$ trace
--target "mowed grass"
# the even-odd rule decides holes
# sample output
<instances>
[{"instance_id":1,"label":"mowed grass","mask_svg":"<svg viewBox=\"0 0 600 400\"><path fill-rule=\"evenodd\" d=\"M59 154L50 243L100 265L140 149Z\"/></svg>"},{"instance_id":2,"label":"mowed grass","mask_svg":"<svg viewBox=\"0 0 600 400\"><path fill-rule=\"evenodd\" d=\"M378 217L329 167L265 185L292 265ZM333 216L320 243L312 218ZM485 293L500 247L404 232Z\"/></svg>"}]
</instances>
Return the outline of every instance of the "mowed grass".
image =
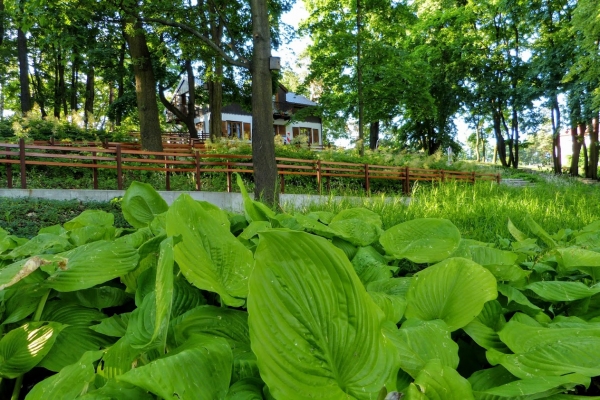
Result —
<instances>
[{"instance_id":1,"label":"mowed grass","mask_svg":"<svg viewBox=\"0 0 600 400\"><path fill-rule=\"evenodd\" d=\"M523 232L529 232L522 219L528 214L550 234L555 233L562 229L579 229L592 222L600 219L600 187L585 185L573 180L560 178L538 183L532 187L515 188L493 183L478 183L474 185L458 183L434 184L419 184L413 187L410 205L384 197L364 202L364 206L378 213L382 216L385 229L405 221L417 218L446 218L453 222L459 229L463 237L488 242L497 242L499 238L510 238L507 226L508 218ZM336 213L345 208L356 206L347 202L329 202L321 205L312 204L297 210L285 209L289 212L330 211Z\"/></svg>"}]
</instances>

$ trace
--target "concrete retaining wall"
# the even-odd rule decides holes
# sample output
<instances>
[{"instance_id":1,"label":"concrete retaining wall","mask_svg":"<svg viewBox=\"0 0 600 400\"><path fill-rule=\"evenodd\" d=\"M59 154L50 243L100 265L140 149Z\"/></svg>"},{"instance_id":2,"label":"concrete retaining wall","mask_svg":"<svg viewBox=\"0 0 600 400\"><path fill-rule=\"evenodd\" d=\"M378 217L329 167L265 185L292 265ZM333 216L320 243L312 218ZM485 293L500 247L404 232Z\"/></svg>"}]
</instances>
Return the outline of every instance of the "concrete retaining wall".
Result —
<instances>
[{"instance_id":1,"label":"concrete retaining wall","mask_svg":"<svg viewBox=\"0 0 600 400\"><path fill-rule=\"evenodd\" d=\"M0 198L21 198L36 198L52 200L70 200L107 202L115 198L123 196L125 190L81 190L41 189L0 189ZM347 202L357 206L377 202L409 204L410 199L401 197L370 197L354 197L307 195L294 194L282 194L279 201L284 209L290 206L300 208L314 203ZM174 191L158 191L169 205L182 193L187 193L195 199L209 202L223 209L238 212L243 210L243 201L240 193L213 192L193 191L188 192Z\"/></svg>"}]
</instances>

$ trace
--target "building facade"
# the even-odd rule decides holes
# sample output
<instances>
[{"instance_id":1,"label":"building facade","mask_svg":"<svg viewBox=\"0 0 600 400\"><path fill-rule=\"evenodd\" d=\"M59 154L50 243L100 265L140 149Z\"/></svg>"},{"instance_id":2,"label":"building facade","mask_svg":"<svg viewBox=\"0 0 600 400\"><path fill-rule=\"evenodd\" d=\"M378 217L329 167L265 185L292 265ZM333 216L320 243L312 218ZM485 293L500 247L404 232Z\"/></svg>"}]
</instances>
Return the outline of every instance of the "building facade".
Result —
<instances>
[{"instance_id":1,"label":"building facade","mask_svg":"<svg viewBox=\"0 0 600 400\"><path fill-rule=\"evenodd\" d=\"M304 96L289 92L284 86L280 84L272 102L273 114L273 134L280 136L283 143L290 144L294 138L305 136L309 144L316 146L323 146L322 127L321 117L310 116L291 122L292 116L300 110L317 104ZM252 141L252 114L235 103L222 107L221 112L222 123L220 135L226 138ZM210 135L210 126L211 110L205 105L197 105L196 110L196 126L200 136ZM186 80L182 79L178 85L171 102L181 110L187 110L188 85ZM167 111L167 122L179 123L175 116Z\"/></svg>"}]
</instances>

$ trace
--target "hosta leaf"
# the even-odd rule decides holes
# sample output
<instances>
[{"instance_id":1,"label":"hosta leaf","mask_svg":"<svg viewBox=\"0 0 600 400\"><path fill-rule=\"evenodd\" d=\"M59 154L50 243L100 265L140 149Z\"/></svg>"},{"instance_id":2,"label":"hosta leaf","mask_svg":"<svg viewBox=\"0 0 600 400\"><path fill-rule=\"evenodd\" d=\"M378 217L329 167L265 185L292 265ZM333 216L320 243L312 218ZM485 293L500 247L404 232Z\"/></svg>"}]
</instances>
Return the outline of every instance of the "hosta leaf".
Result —
<instances>
[{"instance_id":1,"label":"hosta leaf","mask_svg":"<svg viewBox=\"0 0 600 400\"><path fill-rule=\"evenodd\" d=\"M88 327L94 331L107 336L116 337L123 337L126 332L129 319L130 313L126 313L118 315L113 315L112 317L104 319L99 324Z\"/></svg>"},{"instance_id":2,"label":"hosta leaf","mask_svg":"<svg viewBox=\"0 0 600 400\"><path fill-rule=\"evenodd\" d=\"M33 255L52 254L67 251L73 246L66 238L56 235L46 233L44 234L39 234L24 244L14 249L2 258L14 260Z\"/></svg>"},{"instance_id":3,"label":"hosta leaf","mask_svg":"<svg viewBox=\"0 0 600 400\"><path fill-rule=\"evenodd\" d=\"M2 325L13 323L20 321L32 314L36 309L42 296L45 295L48 289L40 288L39 285L35 284L13 289L15 293L5 302L5 314L6 318L2 321Z\"/></svg>"},{"instance_id":4,"label":"hosta leaf","mask_svg":"<svg viewBox=\"0 0 600 400\"><path fill-rule=\"evenodd\" d=\"M426 218L421 219L416 219L399 224L385 231L380 237L380 241L386 252L398 259L406 258L416 263L430 263L440 261L448 257L458 248L461 239L459 230L449 221L444 219Z\"/></svg>"},{"instance_id":5,"label":"hosta leaf","mask_svg":"<svg viewBox=\"0 0 600 400\"><path fill-rule=\"evenodd\" d=\"M498 301L490 301L485 304L484 307L478 317L462 328L477 344L486 349L494 348L495 349L502 352L508 352L508 349L505 344L501 341L497 331L501 329L505 325L505 320L502 312L502 308Z\"/></svg>"},{"instance_id":6,"label":"hosta leaf","mask_svg":"<svg viewBox=\"0 0 600 400\"><path fill-rule=\"evenodd\" d=\"M72 292L66 292L61 294L60 296L63 300L79 304L85 307L101 309L112 307L120 306L126 303L131 298L123 290L115 287L107 286L103 286Z\"/></svg>"},{"instance_id":7,"label":"hosta leaf","mask_svg":"<svg viewBox=\"0 0 600 400\"><path fill-rule=\"evenodd\" d=\"M160 245L166 237L166 235L161 235L152 238L143 243L138 250L139 256L138 267L121 277L121 281L127 286L127 292L130 293L136 292L137 288L137 279L147 270L156 267L160 253Z\"/></svg>"},{"instance_id":8,"label":"hosta leaf","mask_svg":"<svg viewBox=\"0 0 600 400\"><path fill-rule=\"evenodd\" d=\"M192 334L200 333L224 338L230 341L250 344L250 339L248 325L248 313L236 310L206 305L197 307L185 313L172 321L174 331L177 342L181 344L189 339Z\"/></svg>"},{"instance_id":9,"label":"hosta leaf","mask_svg":"<svg viewBox=\"0 0 600 400\"><path fill-rule=\"evenodd\" d=\"M271 229L271 223L267 221L254 221L249 224L239 236L239 238L249 240L255 236L260 232Z\"/></svg>"},{"instance_id":10,"label":"hosta leaf","mask_svg":"<svg viewBox=\"0 0 600 400\"><path fill-rule=\"evenodd\" d=\"M370 282L382 280L393 277L385 259L376 249L371 246L359 248L352 260L352 264L361 281L366 285Z\"/></svg>"},{"instance_id":11,"label":"hosta leaf","mask_svg":"<svg viewBox=\"0 0 600 400\"><path fill-rule=\"evenodd\" d=\"M259 371L256 357L252 351L249 344L228 341L232 348L233 358L233 367L231 381L233 383L243 379L252 378L260 378L260 373Z\"/></svg>"},{"instance_id":12,"label":"hosta leaf","mask_svg":"<svg viewBox=\"0 0 600 400\"><path fill-rule=\"evenodd\" d=\"M153 189L151 185L134 181L126 191L121 202L123 215L127 222L136 228L140 228L147 227L152 221L156 215L167 211L168 206L164 199Z\"/></svg>"},{"instance_id":13,"label":"hosta leaf","mask_svg":"<svg viewBox=\"0 0 600 400\"><path fill-rule=\"evenodd\" d=\"M218 293L225 304L233 306L239 306L243 305L248 292L247 280L252 266L252 253L230 233L229 228L223 226L208 213L188 195L181 195L173 204L167 213L167 232L169 236L182 235L182 241L176 246L174 251L175 259L183 274L192 284L201 289Z\"/></svg>"},{"instance_id":14,"label":"hosta leaf","mask_svg":"<svg viewBox=\"0 0 600 400\"><path fill-rule=\"evenodd\" d=\"M165 399L177 398L183 400L215 400L224 399L228 391L231 374L232 356L231 350L225 339L206 337L194 336L181 347L163 357L155 360L144 366L133 369L126 373L117 377L118 381L125 382L136 385Z\"/></svg>"},{"instance_id":15,"label":"hosta leaf","mask_svg":"<svg viewBox=\"0 0 600 400\"><path fill-rule=\"evenodd\" d=\"M138 248L153 237L152 231L148 228L142 228L136 230L133 232L117 238L114 242L124 242L128 245L134 248Z\"/></svg>"},{"instance_id":16,"label":"hosta leaf","mask_svg":"<svg viewBox=\"0 0 600 400\"><path fill-rule=\"evenodd\" d=\"M562 265L566 269L578 269L590 275L595 280L600 278L600 253L593 251L586 250L578 248L565 248L557 250L561 256Z\"/></svg>"},{"instance_id":17,"label":"hosta leaf","mask_svg":"<svg viewBox=\"0 0 600 400\"><path fill-rule=\"evenodd\" d=\"M488 350L486 354L488 361L493 365L501 364L514 375L522 379L538 376L558 376L570 373L577 373L590 377L600 375L600 365L597 361L600 357L600 337L575 337L536 347L525 353L511 355L500 353L493 349Z\"/></svg>"},{"instance_id":18,"label":"hosta leaf","mask_svg":"<svg viewBox=\"0 0 600 400\"><path fill-rule=\"evenodd\" d=\"M451 338L447 325L441 320L431 321L407 320L399 330L391 325L386 327L385 334L395 344L401 368L415 379L430 360L437 359L444 365L454 369L458 366L459 361L458 354L458 346Z\"/></svg>"},{"instance_id":19,"label":"hosta leaf","mask_svg":"<svg viewBox=\"0 0 600 400\"><path fill-rule=\"evenodd\" d=\"M230 387L228 392L224 400L263 400L262 389L264 385L259 379L247 378L248 379L241 380L235 383Z\"/></svg>"},{"instance_id":20,"label":"hosta leaf","mask_svg":"<svg viewBox=\"0 0 600 400\"><path fill-rule=\"evenodd\" d=\"M240 189L243 199L244 210L246 218L248 222L259 221L268 221L275 216L275 212L263 204L258 201L255 201L250 198L240 175L236 173L236 180L237 184Z\"/></svg>"},{"instance_id":21,"label":"hosta leaf","mask_svg":"<svg viewBox=\"0 0 600 400\"><path fill-rule=\"evenodd\" d=\"M132 369L137 363L138 358L142 352L142 350L133 348L130 344L127 337L124 337L120 339L107 350L104 355L101 363L98 367L97 374L108 379L114 378Z\"/></svg>"},{"instance_id":22,"label":"hosta leaf","mask_svg":"<svg viewBox=\"0 0 600 400\"><path fill-rule=\"evenodd\" d=\"M511 265L515 264L519 256L513 252L501 250L489 247L479 246L471 246L471 252L472 260L483 266L494 265Z\"/></svg>"},{"instance_id":23,"label":"hosta leaf","mask_svg":"<svg viewBox=\"0 0 600 400\"><path fill-rule=\"evenodd\" d=\"M67 222L63 225L66 230L72 230L88 226L112 226L114 223L114 215L110 213L104 211L98 210L85 210L79 215L71 220Z\"/></svg>"},{"instance_id":24,"label":"hosta leaf","mask_svg":"<svg viewBox=\"0 0 600 400\"><path fill-rule=\"evenodd\" d=\"M257 357L261 375L274 398L297 399L313 398L330 399L346 399L350 396L359 399L373 399L391 377L395 378L393 346L382 334L384 316L368 295L345 255L325 239L301 232L271 231L260 234L261 240L255 254L256 264L250 280L250 296L248 300L249 319L252 348Z\"/></svg>"},{"instance_id":25,"label":"hosta leaf","mask_svg":"<svg viewBox=\"0 0 600 400\"><path fill-rule=\"evenodd\" d=\"M68 235L71 242L77 247L88 243L92 243L98 241L111 241L115 238L116 232L115 228L112 226L93 226L86 226L69 231Z\"/></svg>"},{"instance_id":26,"label":"hosta leaf","mask_svg":"<svg viewBox=\"0 0 600 400\"><path fill-rule=\"evenodd\" d=\"M96 351L106 347L111 344L106 337L83 326L66 326L58 335L54 344L48 353L38 365L52 371L57 372L65 367L74 363L85 353L89 351Z\"/></svg>"},{"instance_id":27,"label":"hosta leaf","mask_svg":"<svg viewBox=\"0 0 600 400\"><path fill-rule=\"evenodd\" d=\"M41 361L51 349L58 335L65 326L58 323L32 322L23 325L12 330L3 336L0 342L0 377L13 379L22 374L29 371Z\"/></svg>"},{"instance_id":28,"label":"hosta leaf","mask_svg":"<svg viewBox=\"0 0 600 400\"><path fill-rule=\"evenodd\" d=\"M18 261L0 269L0 290L5 289L16 284L30 275L36 272L44 262L40 257L31 257L30 259Z\"/></svg>"},{"instance_id":29,"label":"hosta leaf","mask_svg":"<svg viewBox=\"0 0 600 400\"><path fill-rule=\"evenodd\" d=\"M90 309L76 304L69 303L60 299L59 301L51 301L47 302L41 316L41 320L58 322L62 324L76 326L82 326L86 327L96 322L103 320L107 316L99 311L94 309Z\"/></svg>"},{"instance_id":30,"label":"hosta leaf","mask_svg":"<svg viewBox=\"0 0 600 400\"><path fill-rule=\"evenodd\" d=\"M160 341L164 348L172 308L174 286L173 282L174 278L173 272L174 266L174 248L173 237L169 237L162 242L160 246L160 254L157 267L155 299L156 307L154 330L150 342Z\"/></svg>"},{"instance_id":31,"label":"hosta leaf","mask_svg":"<svg viewBox=\"0 0 600 400\"><path fill-rule=\"evenodd\" d=\"M135 400L154 400L155 398L144 390L136 386L121 382L117 382L111 379L105 385L98 389L93 390L82 396L76 398L79 400Z\"/></svg>"},{"instance_id":32,"label":"hosta leaf","mask_svg":"<svg viewBox=\"0 0 600 400\"><path fill-rule=\"evenodd\" d=\"M502 367L496 367L491 369L479 371L469 378L476 399L489 400L500 400L504 399L519 400L529 400L547 398L551 395L563 391L576 385L589 385L590 378L577 374L569 374L564 376L552 377L537 377L521 380L516 378ZM506 376L497 376L498 373Z\"/></svg>"},{"instance_id":33,"label":"hosta leaf","mask_svg":"<svg viewBox=\"0 0 600 400\"><path fill-rule=\"evenodd\" d=\"M349 260L351 260L356 256L358 248L347 241L335 236L331 241L334 246L343 251L343 252Z\"/></svg>"},{"instance_id":34,"label":"hosta leaf","mask_svg":"<svg viewBox=\"0 0 600 400\"><path fill-rule=\"evenodd\" d=\"M519 242L524 241L528 239L528 237L515 226L509 218L508 221L508 229L511 235Z\"/></svg>"},{"instance_id":35,"label":"hosta leaf","mask_svg":"<svg viewBox=\"0 0 600 400\"><path fill-rule=\"evenodd\" d=\"M496 281L493 275L487 270L473 261L461 258L453 258L441 262L417 273L413 278L407 297L408 304L405 314L406 318L415 318L423 320L443 319L452 331L457 330L472 321L481 311L485 303L497 297Z\"/></svg>"},{"instance_id":36,"label":"hosta leaf","mask_svg":"<svg viewBox=\"0 0 600 400\"><path fill-rule=\"evenodd\" d=\"M556 243L547 232L532 219L531 216L527 215L524 220L525 223L531 232L542 240L545 244L551 248L556 248Z\"/></svg>"},{"instance_id":37,"label":"hosta leaf","mask_svg":"<svg viewBox=\"0 0 600 400\"><path fill-rule=\"evenodd\" d=\"M90 288L126 274L136 268L138 259L137 250L123 243L101 241L84 245L67 252L54 255L50 260L57 264L57 270L46 280L46 286L61 292L67 292Z\"/></svg>"},{"instance_id":38,"label":"hosta leaf","mask_svg":"<svg viewBox=\"0 0 600 400\"><path fill-rule=\"evenodd\" d=\"M556 327L550 328L530 326L516 321L510 320L499 333L500 338L510 349L513 353L524 353L532 350L539 346L551 345L563 341L569 341L575 338L590 337L600 337L600 326L589 325L589 327L580 325L573 328L560 328Z\"/></svg>"},{"instance_id":39,"label":"hosta leaf","mask_svg":"<svg viewBox=\"0 0 600 400\"><path fill-rule=\"evenodd\" d=\"M432 400L474 400L470 383L464 378L460 376L456 370L444 365L438 360L431 360L425 367L416 378L414 384L420 392L420 396L416 397L409 392L408 400L413 400L414 398Z\"/></svg>"},{"instance_id":40,"label":"hosta leaf","mask_svg":"<svg viewBox=\"0 0 600 400\"><path fill-rule=\"evenodd\" d=\"M517 289L509 285L497 283L498 292L507 297L509 303L514 302L526 306L535 310L540 310L540 308L534 304L530 302L528 298L522 293Z\"/></svg>"},{"instance_id":41,"label":"hosta leaf","mask_svg":"<svg viewBox=\"0 0 600 400\"><path fill-rule=\"evenodd\" d=\"M335 214L331 212L325 211L315 211L307 214L306 216L310 218L316 219L325 224L329 224L335 216Z\"/></svg>"},{"instance_id":42,"label":"hosta leaf","mask_svg":"<svg viewBox=\"0 0 600 400\"><path fill-rule=\"evenodd\" d=\"M326 225L312 218L307 217L301 214L294 214L294 217L300 225L304 229L308 232L312 233L316 235L328 238L332 238L338 234Z\"/></svg>"},{"instance_id":43,"label":"hosta leaf","mask_svg":"<svg viewBox=\"0 0 600 400\"><path fill-rule=\"evenodd\" d=\"M24 400L59 400L74 399L84 391L94 381L95 375L95 369L93 363L102 357L102 351L95 351L93 352L87 352L75 363L65 367L58 373L38 383L26 396Z\"/></svg>"},{"instance_id":44,"label":"hosta leaf","mask_svg":"<svg viewBox=\"0 0 600 400\"><path fill-rule=\"evenodd\" d=\"M395 324L400 321L404 313L406 306L405 294L410 284L410 278L398 278L392 279L388 278L383 280L371 282L366 287L369 294L374 301L384 313L389 321Z\"/></svg>"},{"instance_id":45,"label":"hosta leaf","mask_svg":"<svg viewBox=\"0 0 600 400\"><path fill-rule=\"evenodd\" d=\"M332 218L329 227L336 232L340 237L357 246L366 246L377 241L382 231L382 224L381 217L377 214L369 210L362 208L350 208L342 211Z\"/></svg>"},{"instance_id":46,"label":"hosta leaf","mask_svg":"<svg viewBox=\"0 0 600 400\"><path fill-rule=\"evenodd\" d=\"M526 286L525 288L531 290L543 299L549 301L573 301L593 296L595 294L600 293L600 286L589 287L580 282L554 281L542 281L540 282L535 282Z\"/></svg>"}]
</instances>

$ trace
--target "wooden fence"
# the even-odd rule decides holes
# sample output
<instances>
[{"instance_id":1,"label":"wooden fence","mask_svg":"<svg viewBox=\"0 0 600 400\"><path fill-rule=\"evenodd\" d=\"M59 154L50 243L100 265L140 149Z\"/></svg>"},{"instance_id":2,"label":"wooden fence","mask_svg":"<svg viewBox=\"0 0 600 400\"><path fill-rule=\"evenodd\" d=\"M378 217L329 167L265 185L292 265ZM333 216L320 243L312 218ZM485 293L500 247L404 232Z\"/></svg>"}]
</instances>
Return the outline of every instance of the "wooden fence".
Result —
<instances>
[{"instance_id":1,"label":"wooden fence","mask_svg":"<svg viewBox=\"0 0 600 400\"><path fill-rule=\"evenodd\" d=\"M134 170L164 172L166 179L166 191L171 190L170 179L173 173L191 173L195 175L195 190L202 190L202 174L226 173L228 193L232 191L232 173L253 174L252 156L224 154L207 154L192 148L168 148L161 152L140 151L125 144L118 143L108 147L72 147L45 145L26 145L22 138L18 144L0 143L0 164L6 165L6 177L8 189L13 187L13 166L18 166L20 173L20 188L27 189L26 171L28 166L35 165L76 168L88 168L92 170L93 180L93 189L98 189L98 170L105 169L116 170L117 180L117 189L123 189L123 171ZM324 187L330 192L331 177L357 179L364 181L365 191L369 193L372 180L387 180L398 181L404 194L410 194L410 182L421 181L464 181L473 183L477 180L482 180L500 182L500 174L488 174L458 171L425 169L340 162L286 158L276 158L281 191L285 193L285 176L308 176L315 177L320 193Z\"/></svg>"}]
</instances>

